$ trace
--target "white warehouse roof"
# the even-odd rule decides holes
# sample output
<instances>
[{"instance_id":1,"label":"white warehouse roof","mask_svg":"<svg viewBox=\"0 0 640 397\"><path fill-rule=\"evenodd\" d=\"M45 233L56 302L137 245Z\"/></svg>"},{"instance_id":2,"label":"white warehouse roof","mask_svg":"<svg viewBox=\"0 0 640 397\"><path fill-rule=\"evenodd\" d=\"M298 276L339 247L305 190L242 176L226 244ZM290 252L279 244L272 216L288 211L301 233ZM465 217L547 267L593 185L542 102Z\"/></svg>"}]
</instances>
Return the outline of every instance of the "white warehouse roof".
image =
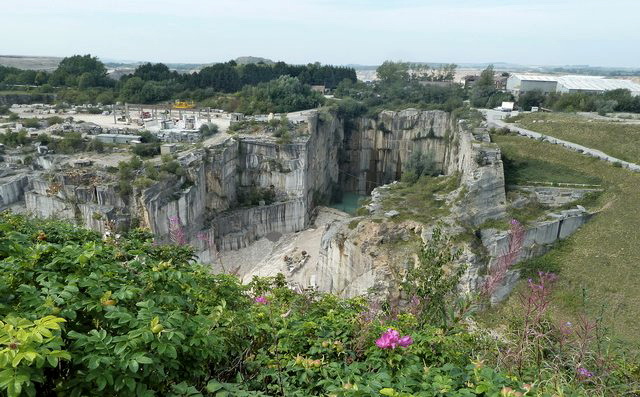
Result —
<instances>
[{"instance_id":1,"label":"white warehouse roof","mask_svg":"<svg viewBox=\"0 0 640 397\"><path fill-rule=\"evenodd\" d=\"M568 90L604 91L619 89L626 89L632 92L640 92L640 85L628 80L599 78L588 76L563 76L558 79L558 83Z\"/></svg>"},{"instance_id":2,"label":"white warehouse roof","mask_svg":"<svg viewBox=\"0 0 640 397\"><path fill-rule=\"evenodd\" d=\"M558 81L558 78L554 76L535 74L520 74L516 73L510 75L522 81L533 81L550 82L554 82Z\"/></svg>"}]
</instances>

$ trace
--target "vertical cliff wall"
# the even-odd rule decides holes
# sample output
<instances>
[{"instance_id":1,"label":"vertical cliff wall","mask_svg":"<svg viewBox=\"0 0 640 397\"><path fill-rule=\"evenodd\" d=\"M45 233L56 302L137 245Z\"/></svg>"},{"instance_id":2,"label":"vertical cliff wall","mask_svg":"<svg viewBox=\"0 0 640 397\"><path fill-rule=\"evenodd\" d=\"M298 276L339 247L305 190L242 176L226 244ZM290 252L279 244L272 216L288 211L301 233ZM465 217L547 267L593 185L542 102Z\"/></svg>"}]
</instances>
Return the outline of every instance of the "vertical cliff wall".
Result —
<instances>
[{"instance_id":1,"label":"vertical cliff wall","mask_svg":"<svg viewBox=\"0 0 640 397\"><path fill-rule=\"evenodd\" d=\"M350 128L345 131L341 161L342 181L343 190L365 195L370 193L374 188L401 178L405 164L413 152L422 152L431 155L440 170L446 173L454 148L453 142L456 127L449 113L441 111L420 111L413 108L397 112L387 111L381 112L377 119L361 118Z\"/></svg>"},{"instance_id":2,"label":"vertical cliff wall","mask_svg":"<svg viewBox=\"0 0 640 397\"><path fill-rule=\"evenodd\" d=\"M0 178L0 210L12 204L23 200L25 191L28 186L28 179L27 175L21 174L16 175L11 175Z\"/></svg>"}]
</instances>

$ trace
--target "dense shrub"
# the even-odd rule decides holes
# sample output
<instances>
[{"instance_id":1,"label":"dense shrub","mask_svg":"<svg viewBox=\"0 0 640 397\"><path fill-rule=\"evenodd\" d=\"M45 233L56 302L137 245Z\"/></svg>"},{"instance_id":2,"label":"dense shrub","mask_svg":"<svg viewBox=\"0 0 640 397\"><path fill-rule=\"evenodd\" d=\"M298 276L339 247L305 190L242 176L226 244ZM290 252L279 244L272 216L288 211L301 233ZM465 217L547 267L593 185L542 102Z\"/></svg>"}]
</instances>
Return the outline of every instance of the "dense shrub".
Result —
<instances>
[{"instance_id":1,"label":"dense shrub","mask_svg":"<svg viewBox=\"0 0 640 397\"><path fill-rule=\"evenodd\" d=\"M287 287L283 276L266 279L257 278L243 286L235 276L211 274L210 269L190 262L194 251L186 245L155 245L149 232L137 229L124 236L114 235L104 236L57 221L39 221L5 213L0 216L0 390L8 395L72 396L93 395L128 396L379 396L461 396L586 395L592 391L601 395L619 395L632 367L611 368L607 386L593 367L575 369L576 361L559 371L567 375L550 381L548 368L535 360L535 344L522 344L521 355L503 356L511 374L494 369L493 355L511 347L493 339L494 351L480 332L472 331L462 322L449 322L444 326L430 318L449 317L449 306L429 303L451 294L453 284L445 281L447 273L438 268L450 265L449 241L438 238L438 244L423 250L415 275L414 299L402 307L383 301L371 301L361 298L347 300L310 291L293 291ZM525 327L533 335L547 325L542 315ZM552 360L547 346L557 348L557 340L545 341L544 360ZM427 277L436 277L442 281L429 285ZM172 216L172 224L180 228L180 219ZM538 315L540 311L530 310L528 316ZM586 359L578 364L594 364ZM571 349L567 341L561 348ZM537 380L528 384L522 379Z\"/></svg>"},{"instance_id":2,"label":"dense shrub","mask_svg":"<svg viewBox=\"0 0 640 397\"><path fill-rule=\"evenodd\" d=\"M160 154L160 143L141 143L133 146L132 151L136 155L142 157L152 157Z\"/></svg>"},{"instance_id":3,"label":"dense shrub","mask_svg":"<svg viewBox=\"0 0 640 397\"><path fill-rule=\"evenodd\" d=\"M412 184L416 182L424 175L435 176L439 174L439 170L432 154L428 152L427 153L420 151L414 151L405 164L402 179L404 181Z\"/></svg>"}]
</instances>

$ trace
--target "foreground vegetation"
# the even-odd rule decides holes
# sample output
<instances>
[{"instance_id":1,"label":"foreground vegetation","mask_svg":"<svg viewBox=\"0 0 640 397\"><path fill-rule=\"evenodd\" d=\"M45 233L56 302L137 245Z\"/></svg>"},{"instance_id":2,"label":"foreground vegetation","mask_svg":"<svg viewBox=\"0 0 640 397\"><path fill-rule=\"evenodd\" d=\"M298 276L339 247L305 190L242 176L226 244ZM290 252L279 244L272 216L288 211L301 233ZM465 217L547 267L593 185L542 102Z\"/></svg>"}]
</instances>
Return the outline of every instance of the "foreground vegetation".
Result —
<instances>
[{"instance_id":1,"label":"foreground vegetation","mask_svg":"<svg viewBox=\"0 0 640 397\"><path fill-rule=\"evenodd\" d=\"M523 127L540 133L583 145L587 147L597 149L612 156L631 162L640 163L640 124L627 124L623 122L591 120L583 116L572 114L550 113L521 114L513 120L518 124Z\"/></svg>"},{"instance_id":2,"label":"foreground vegetation","mask_svg":"<svg viewBox=\"0 0 640 397\"><path fill-rule=\"evenodd\" d=\"M256 279L244 287L234 276L210 274L207 268L191 263L192 249L178 245L160 246L153 244L150 235L137 229L124 237L106 237L56 221L37 221L4 213L0 220L0 390L10 396L28 395L209 396L424 396L623 395L638 379L629 360L595 354L587 345L578 350L572 336L544 342L544 358L533 343L519 344L519 350L469 327L463 319L468 305L448 306L458 279L443 268L453 259L448 241L438 234L420 254L420 263L407 274L406 292L414 297L403 308L384 302L359 299L345 300L308 291L295 292L285 287L284 278ZM539 329L523 311L513 323L514 332L522 319L529 323L529 332ZM551 327L542 312L534 311L543 327ZM539 287L534 287L528 295L535 299Z\"/></svg>"},{"instance_id":3,"label":"foreground vegetation","mask_svg":"<svg viewBox=\"0 0 640 397\"><path fill-rule=\"evenodd\" d=\"M576 318L581 315L588 315L592 318L599 318L613 339L635 346L640 342L640 335L637 331L636 319L640 314L640 292L637 288L637 265L640 260L640 249L636 242L637 230L640 223L640 175L604 162L569 151L559 146L513 135L492 135L494 139L510 162L505 163L506 175L522 175L535 174L535 179L559 182L571 182L599 180L605 192L591 206L600 211L592 220L550 253L526 264L532 274L539 270L551 270L560 274L556 289L553 310L558 317ZM602 134L599 143L612 145L615 141ZM561 180L565 172L568 177L566 181ZM618 143L621 148L625 143Z\"/></svg>"}]
</instances>

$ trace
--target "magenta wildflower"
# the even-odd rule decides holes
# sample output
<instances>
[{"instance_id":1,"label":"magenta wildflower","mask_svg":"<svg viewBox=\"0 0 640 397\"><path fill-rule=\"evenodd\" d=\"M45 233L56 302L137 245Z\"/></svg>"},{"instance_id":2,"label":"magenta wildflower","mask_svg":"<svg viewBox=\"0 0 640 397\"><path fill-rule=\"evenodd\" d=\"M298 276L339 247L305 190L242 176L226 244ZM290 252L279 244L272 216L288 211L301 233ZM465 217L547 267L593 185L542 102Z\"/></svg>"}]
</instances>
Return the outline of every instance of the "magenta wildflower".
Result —
<instances>
[{"instance_id":1,"label":"magenta wildflower","mask_svg":"<svg viewBox=\"0 0 640 397\"><path fill-rule=\"evenodd\" d=\"M496 258L496 262L489 267L489 273L486 277L482 288L484 296L491 298L498 288L503 282L507 276L510 269L520 258L522 249L526 238L526 229L516 219L512 219L510 223L508 247Z\"/></svg>"},{"instance_id":2,"label":"magenta wildflower","mask_svg":"<svg viewBox=\"0 0 640 397\"><path fill-rule=\"evenodd\" d=\"M177 216L168 216L169 224L169 235L170 239L174 244L181 245L186 245L188 241L186 235L184 228L179 217Z\"/></svg>"},{"instance_id":3,"label":"magenta wildflower","mask_svg":"<svg viewBox=\"0 0 640 397\"><path fill-rule=\"evenodd\" d=\"M401 337L398 342L399 345L404 348L410 346L413 342L411 336L407 335L408 336Z\"/></svg>"},{"instance_id":4,"label":"magenta wildflower","mask_svg":"<svg viewBox=\"0 0 640 397\"><path fill-rule=\"evenodd\" d=\"M592 377L593 377L593 375L590 371L583 367L579 367L577 370L577 374L579 379L585 381Z\"/></svg>"},{"instance_id":5,"label":"magenta wildflower","mask_svg":"<svg viewBox=\"0 0 640 397\"><path fill-rule=\"evenodd\" d=\"M400 337L399 332L393 329L389 329L382 334L380 338L376 340L376 344L379 348L384 349L394 349L399 346L405 348L411 345L414 342L410 336L406 336Z\"/></svg>"},{"instance_id":6,"label":"magenta wildflower","mask_svg":"<svg viewBox=\"0 0 640 397\"><path fill-rule=\"evenodd\" d=\"M262 296L259 296L254 299L255 303L262 304L268 304L268 301L266 297Z\"/></svg>"}]
</instances>

